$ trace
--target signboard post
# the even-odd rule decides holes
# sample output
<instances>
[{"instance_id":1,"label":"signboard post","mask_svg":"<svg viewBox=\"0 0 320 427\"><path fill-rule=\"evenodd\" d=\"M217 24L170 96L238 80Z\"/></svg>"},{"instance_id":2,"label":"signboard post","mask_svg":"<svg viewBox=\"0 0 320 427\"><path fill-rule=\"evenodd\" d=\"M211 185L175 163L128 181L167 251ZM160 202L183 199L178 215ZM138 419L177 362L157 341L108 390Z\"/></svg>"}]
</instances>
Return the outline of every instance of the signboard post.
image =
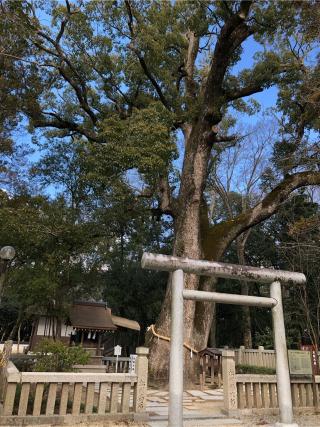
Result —
<instances>
[{"instance_id":1,"label":"signboard post","mask_svg":"<svg viewBox=\"0 0 320 427\"><path fill-rule=\"evenodd\" d=\"M317 347L311 344L307 344L309 345L303 345L301 346L301 350L310 352L311 361L312 367L312 374L315 375L319 375L319 363L318 352Z\"/></svg>"},{"instance_id":2,"label":"signboard post","mask_svg":"<svg viewBox=\"0 0 320 427\"><path fill-rule=\"evenodd\" d=\"M311 344L306 344L301 346L301 350L305 351L305 352L310 354L310 359L312 371L312 375L313 389L314 402L313 402L315 407L318 408L319 404L318 398L317 385L315 380L315 376L320 374L319 373L319 362L318 351L317 347Z\"/></svg>"},{"instance_id":3,"label":"signboard post","mask_svg":"<svg viewBox=\"0 0 320 427\"><path fill-rule=\"evenodd\" d=\"M116 372L117 374L118 364L118 357L121 356L122 347L119 345L118 345L114 347L114 354L116 357Z\"/></svg>"}]
</instances>

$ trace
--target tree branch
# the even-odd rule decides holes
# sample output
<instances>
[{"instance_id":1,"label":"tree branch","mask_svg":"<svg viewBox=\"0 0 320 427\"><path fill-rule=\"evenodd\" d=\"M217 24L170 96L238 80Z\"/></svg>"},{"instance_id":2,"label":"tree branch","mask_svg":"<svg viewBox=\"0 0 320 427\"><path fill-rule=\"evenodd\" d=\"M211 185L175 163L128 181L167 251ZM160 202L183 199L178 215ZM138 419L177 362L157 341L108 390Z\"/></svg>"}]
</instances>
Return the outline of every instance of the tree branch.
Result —
<instances>
[{"instance_id":1,"label":"tree branch","mask_svg":"<svg viewBox=\"0 0 320 427\"><path fill-rule=\"evenodd\" d=\"M167 176L160 176L159 183L159 189L160 203L159 207L161 211L162 214L172 215L170 216L174 217L174 209L172 205L172 192L170 186L169 181Z\"/></svg>"},{"instance_id":2,"label":"tree branch","mask_svg":"<svg viewBox=\"0 0 320 427\"><path fill-rule=\"evenodd\" d=\"M232 56L235 51L241 44L245 40L253 33L253 29L249 28L245 22L246 17L247 18L252 1L241 1L238 13L232 15L226 22L222 29L216 44L208 76L204 90L205 108L204 112L207 119L214 124L219 122L221 118L220 108L223 103L223 89L222 87L227 68L231 62Z\"/></svg>"},{"instance_id":3,"label":"tree branch","mask_svg":"<svg viewBox=\"0 0 320 427\"><path fill-rule=\"evenodd\" d=\"M169 103L164 95L160 86L151 72L148 67L143 56L139 50L131 44L129 44L129 48L135 53L144 72L153 86L165 108L171 111L172 109ZM133 13L131 4L130 0L125 0L125 3L128 15L128 24L129 30L133 40L135 40L136 37L133 24Z\"/></svg>"},{"instance_id":4,"label":"tree branch","mask_svg":"<svg viewBox=\"0 0 320 427\"><path fill-rule=\"evenodd\" d=\"M194 67L197 56L199 49L199 37L197 37L193 31L188 31L186 36L188 40L188 47L186 61L185 69L186 75L186 92L188 97L194 98L196 93L196 84L194 80Z\"/></svg>"},{"instance_id":5,"label":"tree branch","mask_svg":"<svg viewBox=\"0 0 320 427\"><path fill-rule=\"evenodd\" d=\"M226 249L240 234L271 217L280 207L283 203L287 201L290 194L295 190L302 187L312 185L320 185L320 172L300 172L287 177L279 184L260 202L254 207L232 219L218 224L205 231L204 236L203 243L206 259L218 259Z\"/></svg>"},{"instance_id":6,"label":"tree branch","mask_svg":"<svg viewBox=\"0 0 320 427\"><path fill-rule=\"evenodd\" d=\"M265 89L263 89L263 85L262 83L254 85L254 84L241 88L235 90L231 92L226 91L225 93L227 101L232 101L245 97L252 95L256 93L261 92Z\"/></svg>"},{"instance_id":7,"label":"tree branch","mask_svg":"<svg viewBox=\"0 0 320 427\"><path fill-rule=\"evenodd\" d=\"M57 36L55 40L47 34L41 30L37 29L37 34L48 42L54 47L55 51L49 49L41 44L35 42L35 45L46 52L60 59L62 63L66 64L66 69L62 65L57 67L61 76L69 83L74 90L79 101L81 108L87 113L91 120L94 125L96 124L97 118L93 110L90 108L87 97L87 88L86 83L75 67L70 60L66 55L61 47L59 43L64 33L67 24L69 20L72 13L71 12L68 0L67 3L68 16L62 21L60 29ZM67 73L67 68L71 71Z\"/></svg>"},{"instance_id":8,"label":"tree branch","mask_svg":"<svg viewBox=\"0 0 320 427\"><path fill-rule=\"evenodd\" d=\"M47 120L43 117L33 117L33 123L35 127L40 128L51 127L63 130L63 129L73 131L86 137L90 141L97 142L101 142L98 136L94 133L82 127L81 125L61 117L57 114L53 112L47 112L43 111L42 114L49 116L53 118L52 120Z\"/></svg>"},{"instance_id":9,"label":"tree branch","mask_svg":"<svg viewBox=\"0 0 320 427\"><path fill-rule=\"evenodd\" d=\"M70 18L71 14L70 4L68 0L66 0L67 15L66 18L62 20L59 32L56 38L56 42L58 45L64 33L65 28Z\"/></svg>"}]
</instances>

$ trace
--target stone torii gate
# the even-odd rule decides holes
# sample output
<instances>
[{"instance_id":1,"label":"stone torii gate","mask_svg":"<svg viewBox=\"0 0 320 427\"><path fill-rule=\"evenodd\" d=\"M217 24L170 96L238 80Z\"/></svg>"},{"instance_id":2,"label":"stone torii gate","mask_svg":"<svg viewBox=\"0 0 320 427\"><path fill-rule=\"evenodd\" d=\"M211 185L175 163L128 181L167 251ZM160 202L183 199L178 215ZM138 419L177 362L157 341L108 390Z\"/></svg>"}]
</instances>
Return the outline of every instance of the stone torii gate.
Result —
<instances>
[{"instance_id":1,"label":"stone torii gate","mask_svg":"<svg viewBox=\"0 0 320 427\"><path fill-rule=\"evenodd\" d=\"M306 276L301 273L214 262L156 254L144 253L142 259L142 268L172 272L171 326L169 381L169 418L168 427L183 427L183 366L184 362L183 351L183 327L184 323L183 300L210 301L218 303L253 306L271 308L273 321L274 341L276 356L276 368L277 388L280 416L280 421L277 426L298 427L293 422L293 413L287 350L282 302L281 283L300 284L306 283ZM251 281L270 285L270 297L261 297L202 291L184 289L184 273L191 273L200 275L231 279Z\"/></svg>"}]
</instances>

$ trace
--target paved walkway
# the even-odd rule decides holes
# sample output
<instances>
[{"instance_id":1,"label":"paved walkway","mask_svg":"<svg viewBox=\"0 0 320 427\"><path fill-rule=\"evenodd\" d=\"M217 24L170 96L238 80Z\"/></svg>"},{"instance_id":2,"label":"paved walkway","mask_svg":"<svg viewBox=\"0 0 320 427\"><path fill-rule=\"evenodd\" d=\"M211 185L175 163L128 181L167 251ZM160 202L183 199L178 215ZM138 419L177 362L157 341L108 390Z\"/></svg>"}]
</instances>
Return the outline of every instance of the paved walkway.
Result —
<instances>
[{"instance_id":1,"label":"paved walkway","mask_svg":"<svg viewBox=\"0 0 320 427\"><path fill-rule=\"evenodd\" d=\"M218 389L212 390L208 389L204 391L196 390L188 390L183 393L183 403L184 425L187 426L229 426L227 427L238 426L242 424L239 420L229 418L222 413L223 401L223 393L222 389ZM147 411L149 414L150 420L148 424L151 427L163 427L167 426L168 412L168 391L161 391L150 389L148 390L147 405Z\"/></svg>"}]
</instances>

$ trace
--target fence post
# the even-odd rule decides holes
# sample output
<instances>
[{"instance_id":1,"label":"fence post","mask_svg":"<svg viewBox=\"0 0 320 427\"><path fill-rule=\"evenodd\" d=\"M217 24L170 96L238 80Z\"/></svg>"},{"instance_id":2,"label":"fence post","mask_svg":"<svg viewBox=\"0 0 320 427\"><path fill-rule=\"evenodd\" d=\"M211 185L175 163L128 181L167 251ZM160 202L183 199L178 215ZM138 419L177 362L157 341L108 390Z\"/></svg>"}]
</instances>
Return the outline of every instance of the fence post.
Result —
<instances>
[{"instance_id":1,"label":"fence post","mask_svg":"<svg viewBox=\"0 0 320 427\"><path fill-rule=\"evenodd\" d=\"M135 366L136 367L137 383L135 388L134 399L134 409L135 415L134 417L135 421L145 421L148 419L148 415L146 412L147 385L148 377L148 359L149 349L145 347L137 347L136 352L137 356Z\"/></svg>"},{"instance_id":2,"label":"fence post","mask_svg":"<svg viewBox=\"0 0 320 427\"><path fill-rule=\"evenodd\" d=\"M12 351L13 341L11 340L7 340L9 341L5 341L4 345L3 354L3 359L5 363L5 367L7 365L11 355Z\"/></svg>"},{"instance_id":3,"label":"fence post","mask_svg":"<svg viewBox=\"0 0 320 427\"><path fill-rule=\"evenodd\" d=\"M264 346L258 346L258 361L259 365L257 366L264 367L263 354L264 350Z\"/></svg>"},{"instance_id":4,"label":"fence post","mask_svg":"<svg viewBox=\"0 0 320 427\"><path fill-rule=\"evenodd\" d=\"M240 346L238 353L238 364L243 364L243 358L244 354L245 346Z\"/></svg>"},{"instance_id":5,"label":"fence post","mask_svg":"<svg viewBox=\"0 0 320 427\"><path fill-rule=\"evenodd\" d=\"M2 355L0 369L0 400L2 403L4 398L5 384L6 379L5 376L5 371L12 352L13 341L11 340L7 340L9 341L5 341L3 350Z\"/></svg>"},{"instance_id":6,"label":"fence post","mask_svg":"<svg viewBox=\"0 0 320 427\"><path fill-rule=\"evenodd\" d=\"M232 350L222 350L222 373L223 383L224 405L224 411L229 415L236 415L238 407L237 402L237 389L236 384L235 361L235 352Z\"/></svg>"}]
</instances>

